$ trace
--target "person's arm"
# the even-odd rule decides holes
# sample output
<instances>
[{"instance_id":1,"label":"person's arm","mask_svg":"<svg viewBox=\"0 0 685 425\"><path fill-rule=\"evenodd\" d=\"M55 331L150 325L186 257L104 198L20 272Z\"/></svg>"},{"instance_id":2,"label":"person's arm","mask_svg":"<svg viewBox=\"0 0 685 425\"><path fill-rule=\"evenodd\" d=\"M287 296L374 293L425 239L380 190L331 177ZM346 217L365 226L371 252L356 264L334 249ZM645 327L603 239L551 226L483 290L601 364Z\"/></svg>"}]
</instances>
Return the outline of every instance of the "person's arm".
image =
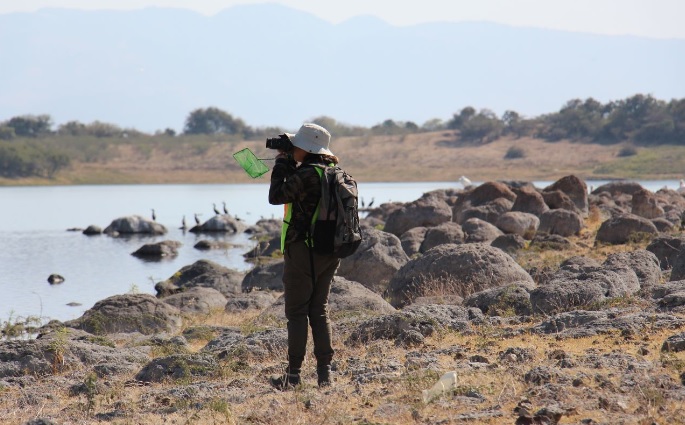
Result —
<instances>
[{"instance_id":1,"label":"person's arm","mask_svg":"<svg viewBox=\"0 0 685 425\"><path fill-rule=\"evenodd\" d=\"M295 161L284 154L280 154L276 157L276 161L271 174L271 182L269 192L269 203L273 205L277 205L300 201L304 194L304 187L301 179L298 175Z\"/></svg>"}]
</instances>

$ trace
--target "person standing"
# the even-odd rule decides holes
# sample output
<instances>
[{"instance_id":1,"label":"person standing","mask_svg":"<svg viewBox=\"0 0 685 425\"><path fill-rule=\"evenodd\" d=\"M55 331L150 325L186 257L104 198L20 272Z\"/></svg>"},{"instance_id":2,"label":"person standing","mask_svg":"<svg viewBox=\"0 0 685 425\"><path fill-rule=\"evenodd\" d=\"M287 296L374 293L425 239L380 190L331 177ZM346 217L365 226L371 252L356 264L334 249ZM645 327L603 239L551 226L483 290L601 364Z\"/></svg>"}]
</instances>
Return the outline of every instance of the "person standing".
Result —
<instances>
[{"instance_id":1,"label":"person standing","mask_svg":"<svg viewBox=\"0 0 685 425\"><path fill-rule=\"evenodd\" d=\"M328 299L333 278L341 259L331 255L324 255L314 252L308 240L311 236L311 225L321 197L321 177L314 164L323 165L338 164L338 159L329 149L331 135L326 129L316 124L307 123L302 125L296 134L285 134L292 144L292 150L279 150L272 172L269 193L269 203L275 205L284 204L284 220L281 238L281 247L284 257L283 279L288 339L288 367L283 375L271 379L271 384L277 388L284 390L301 383L300 374L306 351L308 333L311 326L317 367L317 382L320 387L331 385L331 365L333 354L331 324L328 315Z\"/></svg>"}]
</instances>

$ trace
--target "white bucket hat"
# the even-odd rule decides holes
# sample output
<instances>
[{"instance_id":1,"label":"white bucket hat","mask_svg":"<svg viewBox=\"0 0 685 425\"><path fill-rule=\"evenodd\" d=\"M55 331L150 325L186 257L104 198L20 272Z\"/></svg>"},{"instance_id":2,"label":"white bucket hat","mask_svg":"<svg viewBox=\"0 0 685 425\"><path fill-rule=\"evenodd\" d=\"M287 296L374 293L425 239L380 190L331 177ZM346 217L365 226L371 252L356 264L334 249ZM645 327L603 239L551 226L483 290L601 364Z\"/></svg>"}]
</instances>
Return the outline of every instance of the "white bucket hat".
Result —
<instances>
[{"instance_id":1,"label":"white bucket hat","mask_svg":"<svg viewBox=\"0 0 685 425\"><path fill-rule=\"evenodd\" d=\"M300 128L296 134L285 133L289 138L293 144L293 145L302 149L307 152L315 154L334 155L329 149L331 134L324 128L316 124L310 123L305 123Z\"/></svg>"}]
</instances>

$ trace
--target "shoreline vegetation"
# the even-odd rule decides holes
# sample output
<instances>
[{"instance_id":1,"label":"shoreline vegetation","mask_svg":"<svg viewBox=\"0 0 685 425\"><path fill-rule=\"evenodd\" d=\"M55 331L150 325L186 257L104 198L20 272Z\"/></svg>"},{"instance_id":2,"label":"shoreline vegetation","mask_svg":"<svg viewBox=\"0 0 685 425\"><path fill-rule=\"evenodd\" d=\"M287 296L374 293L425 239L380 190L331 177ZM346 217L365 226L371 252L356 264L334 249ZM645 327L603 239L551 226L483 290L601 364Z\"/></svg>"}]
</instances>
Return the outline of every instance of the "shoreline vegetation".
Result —
<instances>
[{"instance_id":1,"label":"shoreline vegetation","mask_svg":"<svg viewBox=\"0 0 685 425\"><path fill-rule=\"evenodd\" d=\"M490 110L465 107L445 121L435 118L419 126L415 122L387 120L370 128L344 124L326 116L310 119L329 130L333 136L331 147L347 170L359 181L378 182L455 181L464 174L474 181L509 180L555 180L571 173L585 180L635 179L647 180L680 179L685 169L685 99L659 100L649 95L637 94L625 99L601 103L592 98L568 100L559 111L534 117L525 117L512 110L505 111L500 117ZM255 128L215 106L193 110L186 119L182 133L169 128L150 134L97 121L89 124L73 121L55 127L49 115L24 115L0 122L0 185L156 184L175 183L243 183L254 182L238 166L231 155L246 146L263 158L271 158L276 154L265 148L265 140L288 130L276 127Z\"/></svg>"},{"instance_id":2,"label":"shoreline vegetation","mask_svg":"<svg viewBox=\"0 0 685 425\"><path fill-rule=\"evenodd\" d=\"M456 131L437 131L433 132L398 135L341 137L332 139L332 150L342 159L341 163L360 182L380 182L457 181L462 174L475 181L514 180L534 181L538 180L553 181L565 175L573 174L585 180L665 180L682 178L685 167L685 146L664 145L647 147L631 147L628 157L621 153L627 149L625 144L611 145L579 143L567 140L552 143L542 139L503 137L485 144L459 142ZM249 148L261 158L269 158L273 153L264 147L264 142L235 140L227 136L210 136L181 136L165 139L146 137L109 141L94 140L94 146L85 148L82 141L43 140L45 144L53 143L63 150L73 152L69 166L49 177L0 178L0 186L131 184L195 184L268 183L268 174L252 180L232 158L232 154L245 147ZM511 152L519 152L518 157L508 158Z\"/></svg>"}]
</instances>

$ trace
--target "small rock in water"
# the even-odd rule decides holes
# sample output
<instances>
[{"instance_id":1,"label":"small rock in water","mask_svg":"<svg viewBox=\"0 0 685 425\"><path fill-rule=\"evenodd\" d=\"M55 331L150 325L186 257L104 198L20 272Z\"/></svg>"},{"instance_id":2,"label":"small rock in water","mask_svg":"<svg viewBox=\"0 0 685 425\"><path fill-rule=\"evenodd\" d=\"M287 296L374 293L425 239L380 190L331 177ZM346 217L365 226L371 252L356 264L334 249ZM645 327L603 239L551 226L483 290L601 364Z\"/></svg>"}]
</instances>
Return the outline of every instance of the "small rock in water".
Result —
<instances>
[{"instance_id":1,"label":"small rock in water","mask_svg":"<svg viewBox=\"0 0 685 425\"><path fill-rule=\"evenodd\" d=\"M58 274L52 274L48 277L47 281L51 284L59 284L65 281L65 278L62 276Z\"/></svg>"},{"instance_id":2,"label":"small rock in water","mask_svg":"<svg viewBox=\"0 0 685 425\"><path fill-rule=\"evenodd\" d=\"M70 302L65 305L70 306L74 307L76 306L80 306L83 304L76 302Z\"/></svg>"}]
</instances>

